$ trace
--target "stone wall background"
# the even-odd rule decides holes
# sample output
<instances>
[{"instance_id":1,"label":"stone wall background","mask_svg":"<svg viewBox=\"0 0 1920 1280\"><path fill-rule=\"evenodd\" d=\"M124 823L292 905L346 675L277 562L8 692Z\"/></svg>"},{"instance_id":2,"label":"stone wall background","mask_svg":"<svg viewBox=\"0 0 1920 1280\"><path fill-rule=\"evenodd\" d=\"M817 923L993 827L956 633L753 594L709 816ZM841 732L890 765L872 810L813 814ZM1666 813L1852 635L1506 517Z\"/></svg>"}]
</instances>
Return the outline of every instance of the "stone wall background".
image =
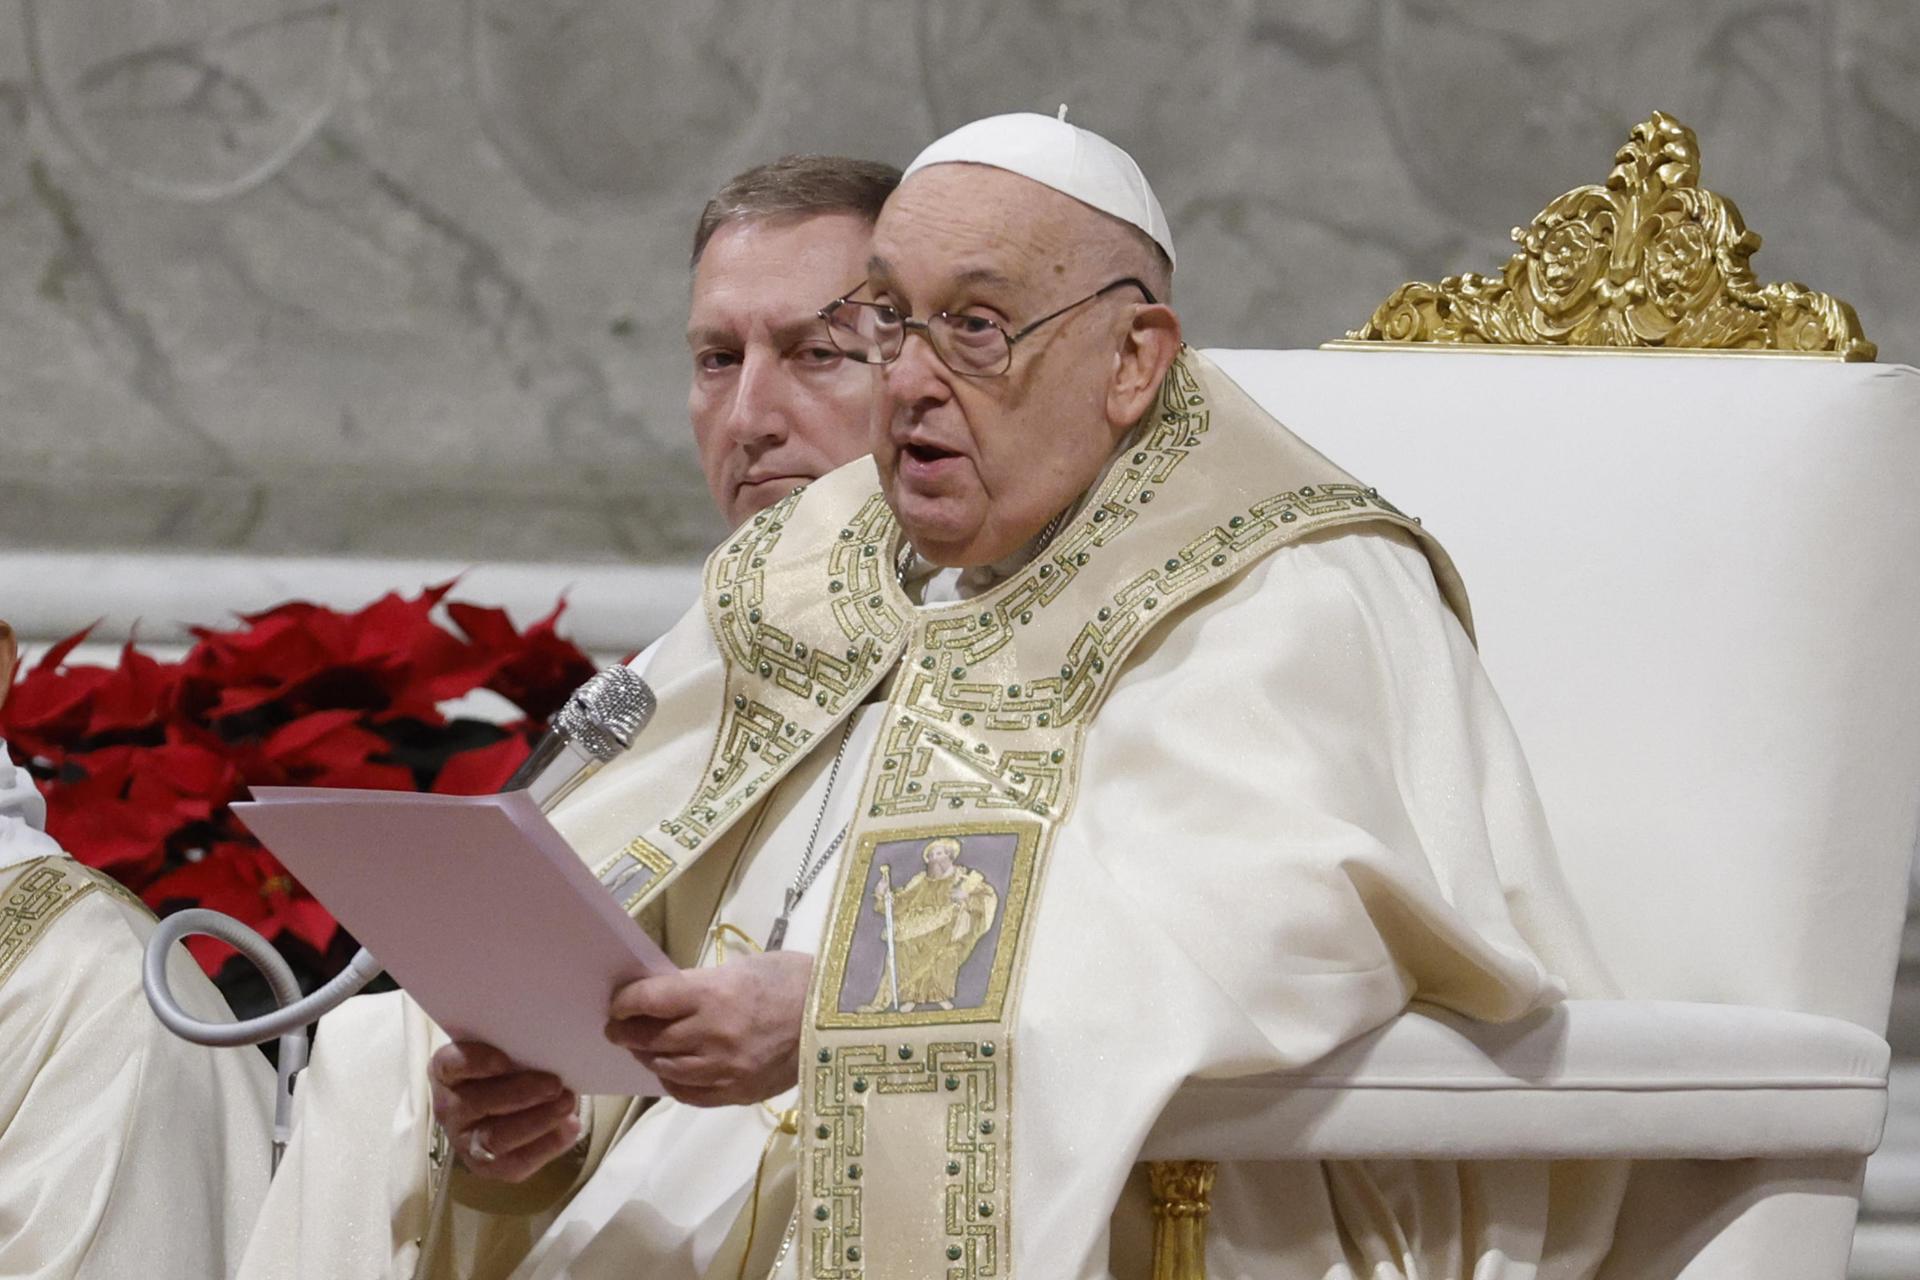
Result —
<instances>
[{"instance_id":1,"label":"stone wall background","mask_svg":"<svg viewBox=\"0 0 1920 1280\"><path fill-rule=\"evenodd\" d=\"M82 617L115 611L89 570L152 551L184 582L196 565L281 564L249 580L298 586L284 565L364 564L366 582L413 589L422 563L658 565L676 582L719 533L685 437L683 319L689 227L706 195L737 169L787 151L839 151L903 161L934 135L979 114L1071 104L1074 119L1130 147L1157 185L1181 248L1179 301L1197 345L1306 346L1340 335L1402 281L1499 266L1508 231L1568 187L1602 178L1630 125L1658 107L1699 132L1708 185L1732 197L1767 242L1753 262L1762 279L1797 279L1852 301L1886 362L1920 359L1920 6L1901 0L1534 0L1185 0L762 0L0 0L0 614L7 610L9 565L31 564ZM1920 928L1914 929L1895 1018L1896 1114L1868 1189L1857 1275L1920 1274Z\"/></svg>"},{"instance_id":2,"label":"stone wall background","mask_svg":"<svg viewBox=\"0 0 1920 1280\"><path fill-rule=\"evenodd\" d=\"M1390 0L985 3L981 0L345 0L347 9L319 0L0 0L0 384L5 390L0 546L181 548L285 554L676 561L697 555L717 534L684 437L682 317L689 225L714 185L742 166L789 150L837 150L903 161L936 133L981 113L1058 104L1134 150L1165 199L1183 254L1179 300L1200 345L1296 346L1338 336L1401 281L1499 265L1507 231L1565 188L1602 178L1628 128L1657 106L1701 135L1708 183L1734 197L1767 242L1754 262L1763 279L1796 278L1853 301L1886 360L1920 360L1920 7L1901 0L1479 3Z\"/></svg>"}]
</instances>

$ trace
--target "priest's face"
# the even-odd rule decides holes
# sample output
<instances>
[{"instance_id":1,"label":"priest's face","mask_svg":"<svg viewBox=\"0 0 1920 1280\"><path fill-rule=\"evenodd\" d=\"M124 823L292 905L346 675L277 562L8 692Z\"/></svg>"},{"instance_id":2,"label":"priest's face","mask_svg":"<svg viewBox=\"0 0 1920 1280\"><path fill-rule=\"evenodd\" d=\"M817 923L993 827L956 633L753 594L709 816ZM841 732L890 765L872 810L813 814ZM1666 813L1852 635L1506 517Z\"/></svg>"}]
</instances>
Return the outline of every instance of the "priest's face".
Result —
<instances>
[{"instance_id":1,"label":"priest's face","mask_svg":"<svg viewBox=\"0 0 1920 1280\"><path fill-rule=\"evenodd\" d=\"M816 310L863 278L872 228L859 215L837 213L789 219L742 220L723 225L709 240L694 272L687 337L693 365L688 407L703 471L718 509L735 525L803 485L867 452L867 435L879 378L874 370L842 356L830 341Z\"/></svg>"},{"instance_id":2,"label":"priest's face","mask_svg":"<svg viewBox=\"0 0 1920 1280\"><path fill-rule=\"evenodd\" d=\"M17 651L13 632L6 622L0 620L0 706L4 706L11 688L17 657Z\"/></svg>"},{"instance_id":3,"label":"priest's face","mask_svg":"<svg viewBox=\"0 0 1920 1280\"><path fill-rule=\"evenodd\" d=\"M991 564L1019 550L1092 484L1116 445L1146 407L1178 344L1178 326L1168 308L1147 306L1136 289L1109 292L1050 321L1016 343L1004 375L963 377L940 360L921 331L910 331L898 358L884 367L887 395L877 408L871 446L889 503L918 553L940 566ZM1121 277L1141 274L1130 232L1115 221L1050 188L1003 170L972 164L940 164L914 173L889 200L876 227L864 293L921 322L939 313L984 317L1011 333ZM1148 310L1163 327L1158 371L1142 371L1136 335Z\"/></svg>"}]
</instances>

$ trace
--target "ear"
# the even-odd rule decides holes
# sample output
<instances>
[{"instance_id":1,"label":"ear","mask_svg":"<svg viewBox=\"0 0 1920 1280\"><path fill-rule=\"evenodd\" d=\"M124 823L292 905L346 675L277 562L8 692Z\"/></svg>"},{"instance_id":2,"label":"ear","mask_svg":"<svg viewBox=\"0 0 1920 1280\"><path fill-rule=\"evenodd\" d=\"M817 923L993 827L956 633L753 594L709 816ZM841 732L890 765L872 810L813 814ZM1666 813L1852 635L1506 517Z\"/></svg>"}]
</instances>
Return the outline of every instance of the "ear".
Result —
<instances>
[{"instance_id":1,"label":"ear","mask_svg":"<svg viewBox=\"0 0 1920 1280\"><path fill-rule=\"evenodd\" d=\"M0 620L0 706L4 706L12 683L17 657L17 651L13 631L4 620Z\"/></svg>"},{"instance_id":2,"label":"ear","mask_svg":"<svg viewBox=\"0 0 1920 1280\"><path fill-rule=\"evenodd\" d=\"M1127 430L1144 417L1156 401L1162 383L1182 347L1180 319L1170 306L1157 303L1136 305L1116 355L1114 373L1110 380L1106 401L1106 417L1116 435Z\"/></svg>"}]
</instances>

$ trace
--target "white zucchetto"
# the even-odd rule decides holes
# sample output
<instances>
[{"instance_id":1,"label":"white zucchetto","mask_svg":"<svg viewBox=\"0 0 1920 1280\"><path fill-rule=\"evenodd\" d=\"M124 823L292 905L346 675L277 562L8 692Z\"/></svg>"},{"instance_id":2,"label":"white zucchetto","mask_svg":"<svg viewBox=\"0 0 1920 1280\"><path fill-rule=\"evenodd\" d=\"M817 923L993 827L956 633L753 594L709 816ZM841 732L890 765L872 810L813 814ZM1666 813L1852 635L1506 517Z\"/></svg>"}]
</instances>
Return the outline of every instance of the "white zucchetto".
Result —
<instances>
[{"instance_id":1,"label":"white zucchetto","mask_svg":"<svg viewBox=\"0 0 1920 1280\"><path fill-rule=\"evenodd\" d=\"M1165 252L1171 265L1176 257L1165 213L1133 157L1106 138L1065 121L1063 107L1061 119L1034 113L1012 113L985 118L963 125L930 144L904 169L903 181L919 170L940 163L974 163L1003 169L1033 180L1142 230Z\"/></svg>"}]
</instances>

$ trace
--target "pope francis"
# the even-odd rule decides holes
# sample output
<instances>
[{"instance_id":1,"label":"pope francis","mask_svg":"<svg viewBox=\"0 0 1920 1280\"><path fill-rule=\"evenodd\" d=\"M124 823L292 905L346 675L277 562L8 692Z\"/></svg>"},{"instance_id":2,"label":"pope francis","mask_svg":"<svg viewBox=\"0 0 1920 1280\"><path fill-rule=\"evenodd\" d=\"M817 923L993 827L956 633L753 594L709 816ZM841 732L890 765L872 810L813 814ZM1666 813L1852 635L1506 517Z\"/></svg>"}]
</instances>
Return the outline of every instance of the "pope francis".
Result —
<instances>
[{"instance_id":1,"label":"pope francis","mask_svg":"<svg viewBox=\"0 0 1920 1280\"><path fill-rule=\"evenodd\" d=\"M554 816L572 845L688 969L615 992L607 1032L661 1074L670 1100L591 1099L579 1118L562 1082L519 1070L482 1045L447 1046L402 1002L371 1006L344 1065L304 1086L380 1141L361 1186L313 1197L308 1241L368 1273L536 1277L1078 1278L1146 1273L1132 1170L1145 1133L1183 1080L1303 1066L1420 1000L1498 1022L1603 984L1560 912L1550 842L1516 741L1476 658L1464 589L1429 533L1270 418L1182 338L1169 298L1175 254L1162 207L1127 154L1061 119L1021 115L975 121L923 151L881 213L864 284L821 311L836 347L884 380L867 459L847 465L742 524L706 564L704 599L646 658L660 708L642 743L586 783ZM1607 1246L1620 1175L1602 1166L1371 1164L1224 1166L1216 1190L1209 1273L1303 1280L1565 1280L1590 1274Z\"/></svg>"}]
</instances>

